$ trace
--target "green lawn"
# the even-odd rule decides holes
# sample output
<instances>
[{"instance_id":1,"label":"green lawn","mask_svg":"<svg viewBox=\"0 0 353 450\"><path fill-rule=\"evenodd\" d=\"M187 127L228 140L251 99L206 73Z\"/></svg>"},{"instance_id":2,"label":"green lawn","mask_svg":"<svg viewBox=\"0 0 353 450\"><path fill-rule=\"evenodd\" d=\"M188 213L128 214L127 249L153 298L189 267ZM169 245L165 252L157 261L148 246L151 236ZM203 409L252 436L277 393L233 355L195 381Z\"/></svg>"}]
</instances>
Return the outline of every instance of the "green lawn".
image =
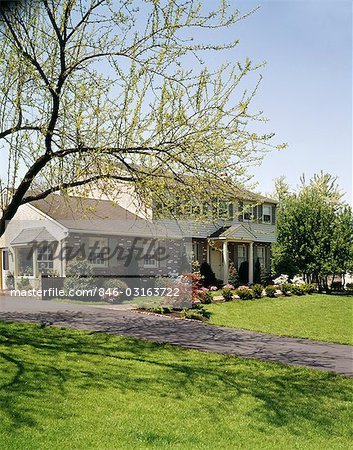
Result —
<instances>
[{"instance_id":1,"label":"green lawn","mask_svg":"<svg viewBox=\"0 0 353 450\"><path fill-rule=\"evenodd\" d=\"M207 305L206 308L212 313L209 323L241 329L258 331L280 335L299 337L329 342L353 344L353 296L341 296L317 294L312 295L287 297L273 299L269 298L264 298L260 300L244 301L236 301Z\"/></svg>"},{"instance_id":2,"label":"green lawn","mask_svg":"<svg viewBox=\"0 0 353 450\"><path fill-rule=\"evenodd\" d=\"M281 365L193 351L98 333L81 332L51 327L42 328L38 325L6 324L0 322L0 356L1 360L0 385L0 448L8 450L69 449L81 450L146 449L150 448L201 449L345 449L351 446L353 414L353 380L327 373Z\"/></svg>"},{"instance_id":3,"label":"green lawn","mask_svg":"<svg viewBox=\"0 0 353 450\"><path fill-rule=\"evenodd\" d=\"M107 305L107 302L98 300L96 301L89 301L79 300L71 298L65 298L67 299L59 298L52 298L54 299L44 300L45 301L51 301L59 303L66 303L84 305L88 306L103 305Z\"/></svg>"}]
</instances>

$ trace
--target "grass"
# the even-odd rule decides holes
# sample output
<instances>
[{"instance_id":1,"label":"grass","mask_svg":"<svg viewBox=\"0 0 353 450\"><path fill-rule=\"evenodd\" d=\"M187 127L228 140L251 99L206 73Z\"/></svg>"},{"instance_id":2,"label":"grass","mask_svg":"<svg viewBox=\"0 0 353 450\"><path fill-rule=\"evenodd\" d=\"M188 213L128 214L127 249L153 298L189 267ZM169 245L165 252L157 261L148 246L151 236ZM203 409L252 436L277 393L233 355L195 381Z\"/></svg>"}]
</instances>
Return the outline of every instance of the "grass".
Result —
<instances>
[{"instance_id":1,"label":"grass","mask_svg":"<svg viewBox=\"0 0 353 450\"><path fill-rule=\"evenodd\" d=\"M314 294L313 295L273 298L264 298L260 300L244 301L237 301L207 305L206 309L212 313L208 323L235 328L269 333L274 334L305 338L322 341L346 344L353 344L353 296Z\"/></svg>"},{"instance_id":2,"label":"grass","mask_svg":"<svg viewBox=\"0 0 353 450\"><path fill-rule=\"evenodd\" d=\"M142 296L138 297L135 297L126 299L121 303L124 304L131 304L137 307L157 307L161 305L161 302L162 304L164 300L162 297L158 296Z\"/></svg>"},{"instance_id":3,"label":"grass","mask_svg":"<svg viewBox=\"0 0 353 450\"><path fill-rule=\"evenodd\" d=\"M318 449L322 448L345 449L351 446L353 414L353 380L323 372L176 348L134 339L37 325L7 324L0 322L0 356L2 369L0 373L0 448L8 450L67 449L189 449Z\"/></svg>"},{"instance_id":4,"label":"grass","mask_svg":"<svg viewBox=\"0 0 353 450\"><path fill-rule=\"evenodd\" d=\"M98 300L96 301L90 301L78 300L71 298L65 298L67 299L59 298L52 298L54 299L44 300L46 301L50 301L60 303L66 303L82 305L90 306L90 305L94 306L95 305L105 305L109 304L105 301Z\"/></svg>"},{"instance_id":5,"label":"grass","mask_svg":"<svg viewBox=\"0 0 353 450\"><path fill-rule=\"evenodd\" d=\"M143 306L149 307L160 306L161 302L161 297L143 296L139 297L132 297L124 299L122 302L115 304L120 305L124 304L128 305L132 305L140 307L145 307ZM101 300L91 301L87 301L74 299L70 298L66 299L58 298L48 300L50 301L62 303L67 303L83 305L89 306L102 305L111 305L106 301Z\"/></svg>"}]
</instances>

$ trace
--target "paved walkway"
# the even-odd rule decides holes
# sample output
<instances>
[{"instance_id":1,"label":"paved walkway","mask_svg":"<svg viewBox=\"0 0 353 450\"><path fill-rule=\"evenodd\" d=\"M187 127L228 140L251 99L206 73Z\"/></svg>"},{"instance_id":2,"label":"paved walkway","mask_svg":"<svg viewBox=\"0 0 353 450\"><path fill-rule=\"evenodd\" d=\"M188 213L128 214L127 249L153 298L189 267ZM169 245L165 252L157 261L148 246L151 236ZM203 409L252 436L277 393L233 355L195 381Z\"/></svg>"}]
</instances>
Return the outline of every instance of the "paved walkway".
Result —
<instances>
[{"instance_id":1,"label":"paved walkway","mask_svg":"<svg viewBox=\"0 0 353 450\"><path fill-rule=\"evenodd\" d=\"M43 322L54 325L71 327L77 329L84 329L127 336L131 336L193 349L224 354L232 354L243 357L282 363L338 373L353 378L353 346L327 343L302 339L292 338L210 325L199 322L138 313L120 308L98 307L22 299L3 297L0 300L0 320L28 322Z\"/></svg>"}]
</instances>

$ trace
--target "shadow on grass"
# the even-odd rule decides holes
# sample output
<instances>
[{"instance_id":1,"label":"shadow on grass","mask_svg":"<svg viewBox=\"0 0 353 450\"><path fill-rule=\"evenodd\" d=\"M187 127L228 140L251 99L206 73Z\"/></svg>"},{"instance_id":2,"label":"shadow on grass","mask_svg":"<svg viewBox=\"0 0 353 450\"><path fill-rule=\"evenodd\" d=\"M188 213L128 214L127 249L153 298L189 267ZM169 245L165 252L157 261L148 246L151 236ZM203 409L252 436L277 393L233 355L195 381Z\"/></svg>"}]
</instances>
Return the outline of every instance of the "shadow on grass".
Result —
<instances>
[{"instance_id":1,"label":"shadow on grass","mask_svg":"<svg viewBox=\"0 0 353 450\"><path fill-rule=\"evenodd\" d=\"M0 412L4 418L2 425L8 429L37 426L41 414L51 414L53 419L70 417L70 412L60 406L66 398L68 390L74 390L79 396L89 394L90 389L105 391L110 388L123 394L133 392L141 396L141 402L147 396L161 399L170 398L188 402L201 398L203 414L211 418L215 424L233 411L245 397L254 403L250 413L253 425L258 431L265 431L268 423L278 427L286 426L294 433L305 433L302 426L304 420L321 434L330 436L338 423L334 408L347 419L349 412L348 402L352 400L352 381L332 374L281 365L185 350L130 338L124 338L98 333L76 331L38 325L8 324L0 323L0 363L2 367L0 378ZM46 402L53 405L45 408Z\"/></svg>"}]
</instances>

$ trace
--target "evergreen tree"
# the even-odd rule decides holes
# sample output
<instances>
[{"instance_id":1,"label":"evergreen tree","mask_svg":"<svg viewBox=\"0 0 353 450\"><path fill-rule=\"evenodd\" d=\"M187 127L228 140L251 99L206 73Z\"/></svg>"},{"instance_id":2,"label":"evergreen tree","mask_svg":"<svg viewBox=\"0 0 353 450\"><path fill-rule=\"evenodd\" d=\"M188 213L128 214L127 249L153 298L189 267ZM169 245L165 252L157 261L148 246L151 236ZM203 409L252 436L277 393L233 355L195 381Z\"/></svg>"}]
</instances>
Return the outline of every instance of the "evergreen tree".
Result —
<instances>
[{"instance_id":1,"label":"evergreen tree","mask_svg":"<svg viewBox=\"0 0 353 450\"><path fill-rule=\"evenodd\" d=\"M256 284L260 284L261 282L261 265L258 257L257 259L254 266L254 283Z\"/></svg>"},{"instance_id":2,"label":"evergreen tree","mask_svg":"<svg viewBox=\"0 0 353 450\"><path fill-rule=\"evenodd\" d=\"M203 277L203 284L205 287L217 285L217 281L214 273L211 267L207 262L203 262L200 267L200 272Z\"/></svg>"}]
</instances>

